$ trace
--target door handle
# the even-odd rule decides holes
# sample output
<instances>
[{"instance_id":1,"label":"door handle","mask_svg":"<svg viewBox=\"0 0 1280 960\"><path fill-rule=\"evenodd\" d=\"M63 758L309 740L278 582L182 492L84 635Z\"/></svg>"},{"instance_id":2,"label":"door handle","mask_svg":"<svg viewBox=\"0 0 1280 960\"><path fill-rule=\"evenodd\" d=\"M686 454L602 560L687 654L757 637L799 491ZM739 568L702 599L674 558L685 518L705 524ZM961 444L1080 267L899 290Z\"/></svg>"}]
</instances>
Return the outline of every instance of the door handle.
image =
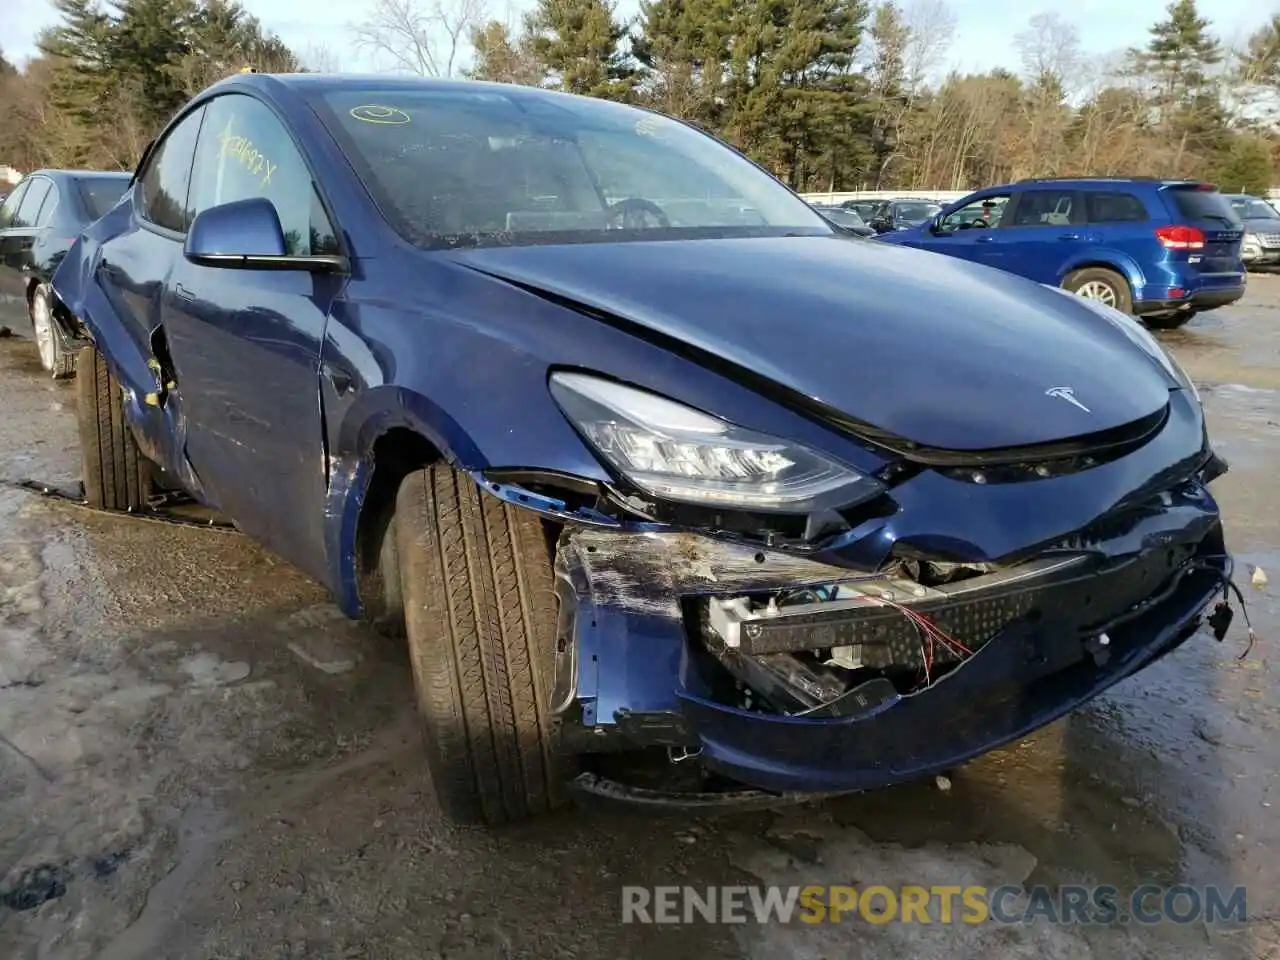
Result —
<instances>
[{"instance_id":1,"label":"door handle","mask_svg":"<svg viewBox=\"0 0 1280 960\"><path fill-rule=\"evenodd\" d=\"M176 296L181 299L189 301L196 300L195 295L180 282L175 284L174 291Z\"/></svg>"},{"instance_id":2,"label":"door handle","mask_svg":"<svg viewBox=\"0 0 1280 960\"><path fill-rule=\"evenodd\" d=\"M1066 233L1059 235L1058 239L1065 241L1075 241L1081 239L1081 235L1076 233Z\"/></svg>"},{"instance_id":3,"label":"door handle","mask_svg":"<svg viewBox=\"0 0 1280 960\"><path fill-rule=\"evenodd\" d=\"M989 243L993 242L997 239L988 233L975 238L975 243Z\"/></svg>"}]
</instances>

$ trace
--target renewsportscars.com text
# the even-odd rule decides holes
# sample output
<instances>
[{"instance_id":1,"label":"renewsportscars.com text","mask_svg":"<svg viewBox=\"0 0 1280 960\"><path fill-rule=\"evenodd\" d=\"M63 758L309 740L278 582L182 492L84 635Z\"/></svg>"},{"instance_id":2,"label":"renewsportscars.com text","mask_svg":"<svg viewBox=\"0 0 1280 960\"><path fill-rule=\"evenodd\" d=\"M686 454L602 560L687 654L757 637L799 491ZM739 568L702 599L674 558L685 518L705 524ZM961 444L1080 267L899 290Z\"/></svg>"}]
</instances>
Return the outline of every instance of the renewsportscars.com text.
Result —
<instances>
[{"instance_id":1,"label":"renewsportscars.com text","mask_svg":"<svg viewBox=\"0 0 1280 960\"><path fill-rule=\"evenodd\" d=\"M652 924L731 923L832 923L859 921L874 924L1026 924L1045 921L1051 924L1190 923L1244 922L1247 916L1245 888L1194 887L1187 885L1160 886L1151 884L1124 891L1109 885L1056 887L1008 885L995 887L948 885L863 886L728 886L697 888L688 886L622 887L621 922Z\"/></svg>"}]
</instances>

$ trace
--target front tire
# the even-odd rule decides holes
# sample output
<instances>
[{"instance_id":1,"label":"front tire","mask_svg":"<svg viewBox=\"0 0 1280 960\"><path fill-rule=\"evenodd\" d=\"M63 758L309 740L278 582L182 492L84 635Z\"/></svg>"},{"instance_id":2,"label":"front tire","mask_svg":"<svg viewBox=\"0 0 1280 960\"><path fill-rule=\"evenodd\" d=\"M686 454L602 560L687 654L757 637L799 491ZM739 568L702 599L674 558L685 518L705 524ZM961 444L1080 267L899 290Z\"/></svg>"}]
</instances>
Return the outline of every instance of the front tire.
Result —
<instances>
[{"instance_id":1,"label":"front tire","mask_svg":"<svg viewBox=\"0 0 1280 960\"><path fill-rule=\"evenodd\" d=\"M1062 287L1070 292L1087 299L1094 299L1127 314L1133 314L1132 295L1127 281L1120 274L1108 269L1095 267L1074 271L1063 280Z\"/></svg>"},{"instance_id":2,"label":"front tire","mask_svg":"<svg viewBox=\"0 0 1280 960\"><path fill-rule=\"evenodd\" d=\"M54 379L67 379L74 375L76 367L76 353L64 349L56 328L53 316L53 293L48 283L40 283L33 292L29 304L30 318L42 365L45 370L51 373Z\"/></svg>"},{"instance_id":3,"label":"front tire","mask_svg":"<svg viewBox=\"0 0 1280 960\"><path fill-rule=\"evenodd\" d=\"M539 518L480 492L472 481L444 465L434 465L408 475L399 487L390 535L394 535L408 644L433 783L441 807L453 820L494 825L521 820L547 811L563 803L568 766L559 748L558 724L548 709L554 665L557 620L552 565Z\"/></svg>"},{"instance_id":4,"label":"front tire","mask_svg":"<svg viewBox=\"0 0 1280 960\"><path fill-rule=\"evenodd\" d=\"M102 354L93 347L82 349L83 358L76 381L77 413L82 459L82 477L85 499L92 506L121 511L135 511L143 508L152 491L150 464L141 453L123 414L122 388L111 374Z\"/></svg>"}]
</instances>

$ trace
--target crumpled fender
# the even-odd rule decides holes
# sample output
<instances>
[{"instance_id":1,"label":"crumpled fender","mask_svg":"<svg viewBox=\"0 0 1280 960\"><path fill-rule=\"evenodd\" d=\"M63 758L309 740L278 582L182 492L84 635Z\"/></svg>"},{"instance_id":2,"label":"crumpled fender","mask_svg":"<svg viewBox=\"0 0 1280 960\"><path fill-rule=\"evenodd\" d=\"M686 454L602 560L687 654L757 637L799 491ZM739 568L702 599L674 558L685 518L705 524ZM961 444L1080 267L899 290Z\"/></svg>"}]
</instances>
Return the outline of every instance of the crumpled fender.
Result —
<instances>
[{"instance_id":1,"label":"crumpled fender","mask_svg":"<svg viewBox=\"0 0 1280 960\"><path fill-rule=\"evenodd\" d=\"M56 295L69 312L81 322L95 344L104 344L102 352L117 380L128 389L139 394L146 393L154 378L147 364L150 353L148 345L131 336L97 279L103 244L129 228L131 210L128 203L120 203L99 220L88 226L73 244L51 277L51 285Z\"/></svg>"}]
</instances>

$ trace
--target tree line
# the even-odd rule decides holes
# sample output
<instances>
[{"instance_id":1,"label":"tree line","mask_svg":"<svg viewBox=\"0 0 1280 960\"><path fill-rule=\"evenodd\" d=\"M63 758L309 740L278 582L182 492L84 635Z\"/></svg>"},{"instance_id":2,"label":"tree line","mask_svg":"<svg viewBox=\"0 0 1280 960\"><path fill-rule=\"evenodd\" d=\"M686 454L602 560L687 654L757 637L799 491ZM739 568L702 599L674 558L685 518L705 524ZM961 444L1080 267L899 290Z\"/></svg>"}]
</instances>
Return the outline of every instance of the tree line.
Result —
<instances>
[{"instance_id":1,"label":"tree line","mask_svg":"<svg viewBox=\"0 0 1280 960\"><path fill-rule=\"evenodd\" d=\"M966 189L1033 176L1122 175L1206 178L1231 191L1260 192L1271 186L1280 155L1280 14L1235 50L1222 43L1193 0L1173 0L1143 45L1102 60L1083 51L1076 27L1060 14L1038 14L1009 34L1022 66L979 73L943 70L952 57L956 19L944 0L643 0L638 16L624 22L610 0L540 0L516 22L491 18L486 0L375 0L367 19L352 25L354 45L387 69L533 85L641 104L686 120L731 142L798 190ZM92 0L55 0L61 21L39 38L39 54L20 71L0 58L0 159L22 168L56 165L130 168L151 136L192 92L246 65L265 70L325 69L334 59L324 51L294 52L232 0L116 0L107 8Z\"/></svg>"}]
</instances>

